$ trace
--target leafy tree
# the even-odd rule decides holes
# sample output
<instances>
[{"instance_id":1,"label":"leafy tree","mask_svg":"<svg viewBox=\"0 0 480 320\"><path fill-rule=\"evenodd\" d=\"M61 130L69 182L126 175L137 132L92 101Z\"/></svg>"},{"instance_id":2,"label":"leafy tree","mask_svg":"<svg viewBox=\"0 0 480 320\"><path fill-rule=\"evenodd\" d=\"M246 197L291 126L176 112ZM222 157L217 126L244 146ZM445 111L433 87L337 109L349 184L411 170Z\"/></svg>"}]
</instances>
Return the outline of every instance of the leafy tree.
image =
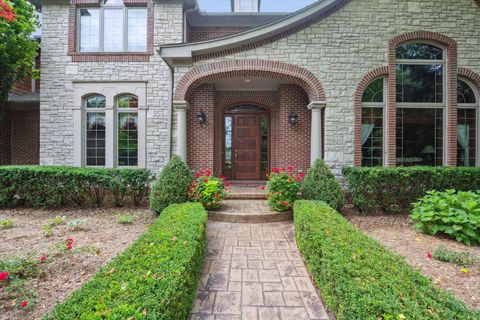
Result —
<instances>
[{"instance_id":1,"label":"leafy tree","mask_svg":"<svg viewBox=\"0 0 480 320\"><path fill-rule=\"evenodd\" d=\"M28 77L37 77L39 72L35 68L35 64L34 59L37 55L39 46L37 41L32 40L30 36L39 25L38 16L33 5L25 0L0 0L0 102L5 102L8 98L8 94L14 83Z\"/></svg>"}]
</instances>

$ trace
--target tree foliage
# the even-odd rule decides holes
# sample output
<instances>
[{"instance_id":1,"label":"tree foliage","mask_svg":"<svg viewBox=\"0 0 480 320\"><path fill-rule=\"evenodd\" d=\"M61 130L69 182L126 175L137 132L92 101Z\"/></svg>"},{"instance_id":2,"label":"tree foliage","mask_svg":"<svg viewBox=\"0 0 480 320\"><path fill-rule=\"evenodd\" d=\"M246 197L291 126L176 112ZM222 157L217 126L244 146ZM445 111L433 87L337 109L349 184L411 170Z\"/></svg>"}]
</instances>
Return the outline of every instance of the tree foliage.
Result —
<instances>
[{"instance_id":1,"label":"tree foliage","mask_svg":"<svg viewBox=\"0 0 480 320\"><path fill-rule=\"evenodd\" d=\"M35 69L35 64L34 59L37 55L39 46L37 41L31 40L31 35L39 25L38 16L33 5L25 0L0 0L0 102L7 101L9 92L15 82L19 81L27 77L37 77L39 71Z\"/></svg>"}]
</instances>

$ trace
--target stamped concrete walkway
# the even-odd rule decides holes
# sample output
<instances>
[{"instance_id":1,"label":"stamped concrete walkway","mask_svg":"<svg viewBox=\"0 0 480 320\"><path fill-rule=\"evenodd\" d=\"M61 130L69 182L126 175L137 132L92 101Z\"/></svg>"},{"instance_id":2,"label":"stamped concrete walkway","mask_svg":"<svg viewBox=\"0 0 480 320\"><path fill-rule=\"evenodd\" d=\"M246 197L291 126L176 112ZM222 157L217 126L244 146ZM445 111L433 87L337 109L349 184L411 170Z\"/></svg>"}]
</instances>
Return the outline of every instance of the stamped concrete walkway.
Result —
<instances>
[{"instance_id":1,"label":"stamped concrete walkway","mask_svg":"<svg viewBox=\"0 0 480 320\"><path fill-rule=\"evenodd\" d=\"M308 275L295 242L293 226L293 222L282 222L262 224L230 223L209 221L207 230L208 238L208 246L206 260L202 273L194 306L190 319L229 320L241 319L246 320L295 320L328 319L327 314Z\"/></svg>"}]
</instances>

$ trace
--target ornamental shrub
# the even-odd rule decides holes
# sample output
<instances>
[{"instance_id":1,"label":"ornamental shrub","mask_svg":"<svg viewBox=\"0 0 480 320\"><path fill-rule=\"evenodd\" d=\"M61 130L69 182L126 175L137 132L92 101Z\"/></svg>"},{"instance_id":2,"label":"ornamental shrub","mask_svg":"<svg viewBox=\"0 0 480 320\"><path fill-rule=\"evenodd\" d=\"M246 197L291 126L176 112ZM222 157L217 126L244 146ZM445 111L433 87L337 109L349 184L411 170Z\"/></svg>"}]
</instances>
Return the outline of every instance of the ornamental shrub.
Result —
<instances>
[{"instance_id":1,"label":"ornamental shrub","mask_svg":"<svg viewBox=\"0 0 480 320\"><path fill-rule=\"evenodd\" d=\"M294 221L297 244L328 308L338 320L365 319L391 319L442 320L446 319L469 320L479 319L480 312L470 310L450 293L433 285L431 280L406 263L403 257L398 256L361 232L335 210L322 202L304 201L296 201L294 208Z\"/></svg>"},{"instance_id":2,"label":"ornamental shrub","mask_svg":"<svg viewBox=\"0 0 480 320\"><path fill-rule=\"evenodd\" d=\"M193 177L188 167L179 156L174 155L163 169L157 181L153 184L151 193L150 194L150 209L157 214L159 214L167 207L172 204L177 204L189 201L188 200L188 191L190 186L193 182Z\"/></svg>"},{"instance_id":3,"label":"ornamental shrub","mask_svg":"<svg viewBox=\"0 0 480 320\"><path fill-rule=\"evenodd\" d=\"M294 202L298 199L301 185L304 175L302 172L297 174L293 172L293 167L289 166L287 169L283 168L279 169L274 167L268 177L268 183L266 188L265 188L269 205L274 211L283 212L292 209Z\"/></svg>"},{"instance_id":4,"label":"ornamental shrub","mask_svg":"<svg viewBox=\"0 0 480 320\"><path fill-rule=\"evenodd\" d=\"M344 204L344 195L339 183L338 183L330 169L322 159L316 159L312 167L308 170L300 190L303 198L307 200L316 200L324 202L336 209L340 209Z\"/></svg>"},{"instance_id":5,"label":"ornamental shrub","mask_svg":"<svg viewBox=\"0 0 480 320\"><path fill-rule=\"evenodd\" d=\"M149 171L144 169L120 169L98 168L57 167L51 166L6 166L0 168L0 207L10 207L19 206L52 208L67 204L75 203L80 206L86 204L99 206L116 198L113 202L118 205L123 205L125 199L129 198L131 202L137 205L144 201L149 189L150 183L153 177ZM123 190L120 196L118 190Z\"/></svg>"},{"instance_id":6,"label":"ornamental shrub","mask_svg":"<svg viewBox=\"0 0 480 320\"><path fill-rule=\"evenodd\" d=\"M472 192L458 192L452 189L444 192L433 191L427 192L427 194L414 204L414 208L410 216L413 221L416 222L415 227L425 233L432 235L439 233L444 234L468 245L475 244L480 244L480 194Z\"/></svg>"},{"instance_id":7,"label":"ornamental shrub","mask_svg":"<svg viewBox=\"0 0 480 320\"><path fill-rule=\"evenodd\" d=\"M139 239L105 266L87 283L63 302L55 307L52 312L45 317L46 320L95 319L154 319L158 320L187 319L191 309L206 251L206 228L207 214L200 204L187 203L171 205L166 209Z\"/></svg>"},{"instance_id":8,"label":"ornamental shrub","mask_svg":"<svg viewBox=\"0 0 480 320\"><path fill-rule=\"evenodd\" d=\"M348 186L348 190L352 198L352 202L361 213L366 213L378 211L382 211L386 213L405 213L410 212L412 208L412 204L425 195L428 191L435 190L442 191L448 189L454 189L462 191L474 191L480 189L480 168L468 167L399 167L391 168L377 167L373 168L361 167L349 167L343 169L343 173L347 181Z\"/></svg>"},{"instance_id":9,"label":"ornamental shrub","mask_svg":"<svg viewBox=\"0 0 480 320\"><path fill-rule=\"evenodd\" d=\"M207 210L216 209L220 206L220 202L226 197L228 193L225 188L229 186L229 184L223 176L219 178L212 176L212 172L209 168L205 171L202 170L195 174L194 180L189 189L189 196L191 200L195 202L200 202Z\"/></svg>"}]
</instances>

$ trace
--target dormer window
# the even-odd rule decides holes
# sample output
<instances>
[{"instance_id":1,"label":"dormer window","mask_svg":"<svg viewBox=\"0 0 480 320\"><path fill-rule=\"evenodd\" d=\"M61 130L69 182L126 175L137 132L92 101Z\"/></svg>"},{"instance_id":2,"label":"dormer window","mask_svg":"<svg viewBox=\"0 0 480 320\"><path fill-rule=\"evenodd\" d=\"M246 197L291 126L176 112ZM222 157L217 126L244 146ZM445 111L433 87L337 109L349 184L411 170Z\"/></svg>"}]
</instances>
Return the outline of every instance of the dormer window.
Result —
<instances>
[{"instance_id":1,"label":"dormer window","mask_svg":"<svg viewBox=\"0 0 480 320\"><path fill-rule=\"evenodd\" d=\"M259 12L259 10L260 0L232 0L232 8L233 12L242 12L246 13Z\"/></svg>"}]
</instances>

